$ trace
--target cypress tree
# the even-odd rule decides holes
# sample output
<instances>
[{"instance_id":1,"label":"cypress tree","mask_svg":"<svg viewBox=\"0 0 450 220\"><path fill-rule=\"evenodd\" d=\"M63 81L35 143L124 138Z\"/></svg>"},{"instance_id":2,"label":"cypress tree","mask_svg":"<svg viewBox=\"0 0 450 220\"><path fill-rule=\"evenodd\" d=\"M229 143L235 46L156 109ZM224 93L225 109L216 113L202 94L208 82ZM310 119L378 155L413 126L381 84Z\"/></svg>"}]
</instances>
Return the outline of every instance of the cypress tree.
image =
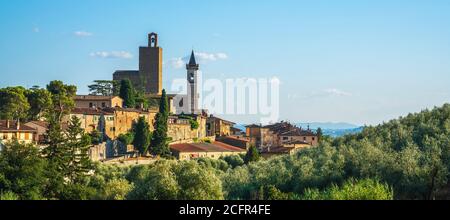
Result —
<instances>
[{"instance_id":1,"label":"cypress tree","mask_svg":"<svg viewBox=\"0 0 450 220\"><path fill-rule=\"evenodd\" d=\"M254 146L252 145L249 149L246 155L245 156L244 160L246 164L249 164L251 162L255 162L259 160L260 159L260 155L258 149Z\"/></svg>"},{"instance_id":2,"label":"cypress tree","mask_svg":"<svg viewBox=\"0 0 450 220\"><path fill-rule=\"evenodd\" d=\"M121 81L120 90L120 96L124 101L124 106L128 108L134 108L135 106L135 94L133 86L130 80L128 79L126 79Z\"/></svg>"},{"instance_id":3,"label":"cypress tree","mask_svg":"<svg viewBox=\"0 0 450 220\"><path fill-rule=\"evenodd\" d=\"M168 138L167 134L168 128L168 123L169 109L167 96L165 90L163 90L161 100L160 99L159 111L156 116L155 125L154 123L155 130L152 137L151 146L151 150L152 154L165 157L170 155L170 151L168 145Z\"/></svg>"},{"instance_id":4,"label":"cypress tree","mask_svg":"<svg viewBox=\"0 0 450 220\"><path fill-rule=\"evenodd\" d=\"M133 131L134 135L133 142L134 147L138 150L141 155L146 154L150 143L151 135L149 130L149 126L144 117L140 117L138 121L134 124Z\"/></svg>"}]
</instances>

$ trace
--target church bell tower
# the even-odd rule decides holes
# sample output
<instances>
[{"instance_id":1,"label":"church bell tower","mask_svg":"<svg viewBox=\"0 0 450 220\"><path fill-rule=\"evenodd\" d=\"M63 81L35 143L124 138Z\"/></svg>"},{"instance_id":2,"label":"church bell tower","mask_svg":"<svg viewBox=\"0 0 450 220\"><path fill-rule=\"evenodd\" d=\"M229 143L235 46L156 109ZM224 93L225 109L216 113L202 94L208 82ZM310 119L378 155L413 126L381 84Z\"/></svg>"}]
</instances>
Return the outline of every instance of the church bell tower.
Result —
<instances>
[{"instance_id":1,"label":"church bell tower","mask_svg":"<svg viewBox=\"0 0 450 220\"><path fill-rule=\"evenodd\" d=\"M190 114L194 114L198 113L198 99L199 97L197 83L198 85L198 74L199 66L196 62L194 51L193 50L189 61L190 62L186 65L187 71L187 97L189 104Z\"/></svg>"}]
</instances>

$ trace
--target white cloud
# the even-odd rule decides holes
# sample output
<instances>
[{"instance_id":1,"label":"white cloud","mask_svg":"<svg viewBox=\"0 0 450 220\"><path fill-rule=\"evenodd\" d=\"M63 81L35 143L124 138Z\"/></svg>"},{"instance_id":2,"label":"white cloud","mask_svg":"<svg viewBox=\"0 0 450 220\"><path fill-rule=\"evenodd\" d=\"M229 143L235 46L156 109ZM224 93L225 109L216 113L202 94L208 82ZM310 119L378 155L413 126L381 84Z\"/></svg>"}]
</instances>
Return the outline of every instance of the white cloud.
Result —
<instances>
[{"instance_id":1,"label":"white cloud","mask_svg":"<svg viewBox=\"0 0 450 220\"><path fill-rule=\"evenodd\" d=\"M74 35L78 37L88 37L93 35L94 34L89 32L83 31L77 31L73 33L75 34Z\"/></svg>"},{"instance_id":2,"label":"white cloud","mask_svg":"<svg viewBox=\"0 0 450 220\"><path fill-rule=\"evenodd\" d=\"M330 95L335 96L352 96L352 94L348 92L343 91L335 88L330 88L332 89L326 89L325 92Z\"/></svg>"},{"instance_id":3,"label":"white cloud","mask_svg":"<svg viewBox=\"0 0 450 220\"><path fill-rule=\"evenodd\" d=\"M228 55L225 53L215 53L199 52L195 52L196 60L198 63L203 64L208 62L212 62L222 60L228 59ZM170 67L173 68L178 69L183 68L184 65L188 62L189 62L190 56L189 54L188 56L182 57L173 58L169 60Z\"/></svg>"},{"instance_id":4,"label":"white cloud","mask_svg":"<svg viewBox=\"0 0 450 220\"><path fill-rule=\"evenodd\" d=\"M182 68L186 63L182 58L173 58L169 60L169 64L171 68L178 69Z\"/></svg>"},{"instance_id":5,"label":"white cloud","mask_svg":"<svg viewBox=\"0 0 450 220\"><path fill-rule=\"evenodd\" d=\"M91 57L106 58L116 58L125 59L129 59L133 58L133 55L131 53L124 51L114 51L108 52L103 51L99 52L94 52L90 54Z\"/></svg>"},{"instance_id":6,"label":"white cloud","mask_svg":"<svg viewBox=\"0 0 450 220\"><path fill-rule=\"evenodd\" d=\"M196 52L195 54L196 58L199 62L214 61L226 59L228 58L228 55L224 53L212 53L200 52Z\"/></svg>"}]
</instances>

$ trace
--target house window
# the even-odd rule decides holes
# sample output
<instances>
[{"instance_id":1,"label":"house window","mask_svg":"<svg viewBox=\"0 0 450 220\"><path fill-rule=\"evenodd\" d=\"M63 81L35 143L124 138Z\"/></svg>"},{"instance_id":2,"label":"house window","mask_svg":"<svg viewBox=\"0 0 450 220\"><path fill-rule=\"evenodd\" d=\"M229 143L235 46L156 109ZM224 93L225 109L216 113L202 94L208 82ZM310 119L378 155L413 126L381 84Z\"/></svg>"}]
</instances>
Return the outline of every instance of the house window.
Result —
<instances>
[{"instance_id":1,"label":"house window","mask_svg":"<svg viewBox=\"0 0 450 220\"><path fill-rule=\"evenodd\" d=\"M283 140L288 140L290 138L286 137L283 137Z\"/></svg>"},{"instance_id":2,"label":"house window","mask_svg":"<svg viewBox=\"0 0 450 220\"><path fill-rule=\"evenodd\" d=\"M312 140L315 141L315 137L313 137Z\"/></svg>"},{"instance_id":3,"label":"house window","mask_svg":"<svg viewBox=\"0 0 450 220\"><path fill-rule=\"evenodd\" d=\"M303 137L303 140L306 141L306 137Z\"/></svg>"},{"instance_id":4,"label":"house window","mask_svg":"<svg viewBox=\"0 0 450 220\"><path fill-rule=\"evenodd\" d=\"M106 107L106 103L104 102L102 102L102 108L105 108Z\"/></svg>"},{"instance_id":5,"label":"house window","mask_svg":"<svg viewBox=\"0 0 450 220\"><path fill-rule=\"evenodd\" d=\"M25 140L29 140L30 139L29 134L30 133L25 133Z\"/></svg>"},{"instance_id":6,"label":"house window","mask_svg":"<svg viewBox=\"0 0 450 220\"><path fill-rule=\"evenodd\" d=\"M93 103L89 103L89 107L92 108L93 108Z\"/></svg>"}]
</instances>

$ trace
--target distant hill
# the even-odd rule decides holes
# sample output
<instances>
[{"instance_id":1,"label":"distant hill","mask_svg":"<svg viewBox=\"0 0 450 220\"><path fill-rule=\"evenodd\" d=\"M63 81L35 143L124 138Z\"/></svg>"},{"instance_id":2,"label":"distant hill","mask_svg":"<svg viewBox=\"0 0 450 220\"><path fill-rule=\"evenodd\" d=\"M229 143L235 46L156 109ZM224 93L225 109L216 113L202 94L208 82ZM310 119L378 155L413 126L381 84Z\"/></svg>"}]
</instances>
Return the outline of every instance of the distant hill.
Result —
<instances>
[{"instance_id":1,"label":"distant hill","mask_svg":"<svg viewBox=\"0 0 450 220\"><path fill-rule=\"evenodd\" d=\"M323 134L326 135L333 137L340 137L347 134L353 134L361 132L363 129L363 127L356 125L348 123L341 122L339 123L323 123L315 122L313 123L297 123L293 125L295 125L306 129L309 124L310 128L310 129L315 130L320 127L323 131ZM233 127L240 129L245 132L245 125L241 124L237 124Z\"/></svg>"},{"instance_id":2,"label":"distant hill","mask_svg":"<svg viewBox=\"0 0 450 220\"><path fill-rule=\"evenodd\" d=\"M344 130L351 129L355 129L361 127L361 126L343 122L334 123L332 122L314 122L310 123L295 123L296 126L304 128L307 128L308 126L309 125L311 129L316 129L320 127L322 129L326 129L341 130L346 129Z\"/></svg>"}]
</instances>

